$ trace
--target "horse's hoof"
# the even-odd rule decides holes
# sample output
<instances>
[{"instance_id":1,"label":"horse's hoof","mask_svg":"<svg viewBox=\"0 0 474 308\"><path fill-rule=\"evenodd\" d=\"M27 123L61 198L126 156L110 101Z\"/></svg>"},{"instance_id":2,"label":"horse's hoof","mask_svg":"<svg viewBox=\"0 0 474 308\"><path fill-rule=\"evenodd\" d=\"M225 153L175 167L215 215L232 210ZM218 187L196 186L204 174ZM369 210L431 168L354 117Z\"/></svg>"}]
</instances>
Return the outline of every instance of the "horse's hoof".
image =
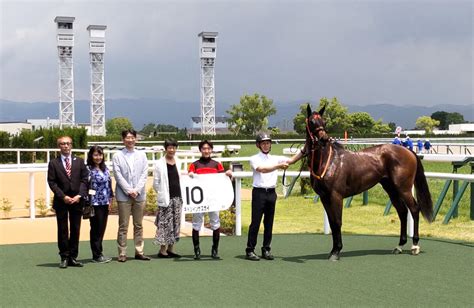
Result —
<instances>
[{"instance_id":1,"label":"horse's hoof","mask_svg":"<svg viewBox=\"0 0 474 308\"><path fill-rule=\"evenodd\" d=\"M330 261L338 261L340 258L339 254L331 254L328 259Z\"/></svg>"},{"instance_id":2,"label":"horse's hoof","mask_svg":"<svg viewBox=\"0 0 474 308\"><path fill-rule=\"evenodd\" d=\"M402 248L398 247L395 247L392 252L392 254L402 254L402 250L403 252Z\"/></svg>"},{"instance_id":3,"label":"horse's hoof","mask_svg":"<svg viewBox=\"0 0 474 308\"><path fill-rule=\"evenodd\" d=\"M411 254L414 255L418 255L420 252L420 247L417 245L413 245L411 248Z\"/></svg>"}]
</instances>

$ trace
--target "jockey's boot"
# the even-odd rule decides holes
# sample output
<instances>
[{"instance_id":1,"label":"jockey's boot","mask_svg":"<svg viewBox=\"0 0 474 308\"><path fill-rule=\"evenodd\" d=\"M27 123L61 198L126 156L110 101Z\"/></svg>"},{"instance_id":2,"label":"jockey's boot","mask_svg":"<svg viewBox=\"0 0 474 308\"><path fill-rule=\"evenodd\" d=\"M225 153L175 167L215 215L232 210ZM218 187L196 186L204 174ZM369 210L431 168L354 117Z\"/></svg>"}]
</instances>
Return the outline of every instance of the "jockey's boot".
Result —
<instances>
[{"instance_id":1,"label":"jockey's boot","mask_svg":"<svg viewBox=\"0 0 474 308\"><path fill-rule=\"evenodd\" d=\"M194 255L195 253L194 259L199 261L201 253L199 243L199 231L193 229L192 232L192 237L194 249Z\"/></svg>"},{"instance_id":2,"label":"jockey's boot","mask_svg":"<svg viewBox=\"0 0 474 308\"><path fill-rule=\"evenodd\" d=\"M218 254L218 248L220 237L220 229L216 229L218 230L213 230L213 243L211 253L211 257L214 259L220 259L220 257Z\"/></svg>"}]
</instances>

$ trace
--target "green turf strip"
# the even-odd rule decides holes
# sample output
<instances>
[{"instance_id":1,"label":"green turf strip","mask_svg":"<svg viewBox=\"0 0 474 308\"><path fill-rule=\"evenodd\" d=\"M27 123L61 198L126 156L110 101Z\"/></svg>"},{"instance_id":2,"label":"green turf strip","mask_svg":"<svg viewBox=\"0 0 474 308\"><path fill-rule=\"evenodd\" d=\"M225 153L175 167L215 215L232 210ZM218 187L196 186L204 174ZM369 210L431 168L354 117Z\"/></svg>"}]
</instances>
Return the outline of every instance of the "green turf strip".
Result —
<instances>
[{"instance_id":1,"label":"green turf strip","mask_svg":"<svg viewBox=\"0 0 474 308\"><path fill-rule=\"evenodd\" d=\"M177 245L177 251L185 256L178 260L156 258L157 247L151 244L151 240L146 240L144 252L154 258L149 262L130 260L125 263L94 264L90 262L90 251L88 242L81 242L79 259L85 263L84 268L70 268L63 270L58 268L57 248L55 244L0 245L1 283L1 306L48 306L55 307L78 306L189 306L235 307L240 306L260 307L345 306L470 306L474 301L474 248L472 244L457 243L428 239L420 240L422 252L418 257L408 254L392 255L391 251L399 240L395 237L344 235L344 257L338 262L328 262L326 258L331 246L331 236L305 234L301 235L278 235L273 238L274 261L251 262L244 259L246 237L226 237L221 240L220 254L223 260L215 261L206 256L210 254L211 238L201 238L201 247L204 257L200 262L192 260L192 244L189 238L182 239ZM105 241L104 246L106 255L116 257L116 241ZM129 241L129 256L133 257L133 243Z\"/></svg>"}]
</instances>

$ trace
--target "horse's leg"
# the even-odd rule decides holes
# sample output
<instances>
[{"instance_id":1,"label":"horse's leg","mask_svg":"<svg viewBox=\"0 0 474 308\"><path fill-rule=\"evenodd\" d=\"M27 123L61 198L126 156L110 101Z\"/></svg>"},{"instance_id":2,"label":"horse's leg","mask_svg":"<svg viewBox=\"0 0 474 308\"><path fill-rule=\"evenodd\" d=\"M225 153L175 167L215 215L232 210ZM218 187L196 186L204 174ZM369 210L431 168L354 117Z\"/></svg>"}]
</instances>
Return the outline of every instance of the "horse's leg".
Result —
<instances>
[{"instance_id":1,"label":"horse's leg","mask_svg":"<svg viewBox=\"0 0 474 308\"><path fill-rule=\"evenodd\" d=\"M414 223L413 242L413 246L412 244L411 251L412 255L418 255L420 251L420 246L418 245L419 241L419 214L420 210L416 203L416 202L412 194L411 189L410 191L403 193L402 196L401 196L407 205L408 209L413 217Z\"/></svg>"},{"instance_id":2,"label":"horse's leg","mask_svg":"<svg viewBox=\"0 0 474 308\"><path fill-rule=\"evenodd\" d=\"M382 186L387 193L393 205L397 211L400 221L401 225L400 226L400 233L399 244L394 248L393 253L398 254L402 253L403 247L407 241L407 211L406 207L400 199L400 195L393 182L387 179L383 179L381 182Z\"/></svg>"},{"instance_id":3,"label":"horse's leg","mask_svg":"<svg viewBox=\"0 0 474 308\"><path fill-rule=\"evenodd\" d=\"M333 247L329 255L328 259L331 261L336 261L340 259L340 254L343 247L342 240L341 232L342 220L342 197L338 196L339 195L333 193L331 197L320 197L328 216L329 222L331 228L333 241Z\"/></svg>"}]
</instances>

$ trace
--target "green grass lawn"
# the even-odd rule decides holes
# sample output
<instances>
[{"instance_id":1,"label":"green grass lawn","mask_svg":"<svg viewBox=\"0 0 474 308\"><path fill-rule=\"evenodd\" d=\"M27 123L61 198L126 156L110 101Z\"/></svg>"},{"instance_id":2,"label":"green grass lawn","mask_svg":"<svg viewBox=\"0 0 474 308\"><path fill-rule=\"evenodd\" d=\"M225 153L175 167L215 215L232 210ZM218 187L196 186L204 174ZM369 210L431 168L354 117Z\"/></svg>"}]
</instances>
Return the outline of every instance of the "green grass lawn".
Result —
<instances>
[{"instance_id":1,"label":"green grass lawn","mask_svg":"<svg viewBox=\"0 0 474 308\"><path fill-rule=\"evenodd\" d=\"M392 255L391 250L398 239L388 236L365 236L347 235L341 262L327 262L327 248L330 244L330 236L310 234L275 235L272 245L276 260L253 262L244 259L246 237L224 237L220 246L221 261L213 261L209 257L196 262L192 258L192 244L190 238L184 238L177 245L177 250L185 256L179 260L155 258L157 247L152 245L150 240L145 241L145 253L154 257L150 262L130 260L125 263L94 264L89 262L90 254L88 242L81 242L79 260L86 262L83 268L58 269L57 244L2 245L0 249L1 283L0 294L2 307L120 307L131 306L154 307L158 306L175 307L323 307L329 306L358 307L393 307L444 306L469 307L474 302L473 283L473 245L435 240L425 240L422 244L422 253L416 257L406 254ZM116 252L116 241L105 241L104 253L114 256ZM201 246L204 254L210 253L211 237L202 238ZM129 240L129 253L133 245Z\"/></svg>"},{"instance_id":2,"label":"green grass lawn","mask_svg":"<svg viewBox=\"0 0 474 308\"><path fill-rule=\"evenodd\" d=\"M274 226L274 233L323 233L323 206L319 200L315 205L312 199L308 199L301 197L293 196L286 199L280 197L277 202ZM369 194L369 205L363 206L361 197L359 196L352 201L352 207L343 209L343 223L342 228L343 234L365 234L394 235L398 236L400 231L400 222L394 208L388 216L383 216L384 208L384 204L378 204L370 200L374 199ZM443 226L442 219L447 209L442 209L441 213L437 220L429 225L423 218L420 222L420 229L421 244L424 239L429 237L460 240L473 243L474 241L474 221L469 220L467 202L459 209L460 216L451 220L449 224ZM242 224L244 232L247 232L251 216L251 208L250 201L242 201ZM327 248L328 252L331 248L329 245ZM392 244L397 245L398 240ZM407 243L411 245L411 240Z\"/></svg>"}]
</instances>

